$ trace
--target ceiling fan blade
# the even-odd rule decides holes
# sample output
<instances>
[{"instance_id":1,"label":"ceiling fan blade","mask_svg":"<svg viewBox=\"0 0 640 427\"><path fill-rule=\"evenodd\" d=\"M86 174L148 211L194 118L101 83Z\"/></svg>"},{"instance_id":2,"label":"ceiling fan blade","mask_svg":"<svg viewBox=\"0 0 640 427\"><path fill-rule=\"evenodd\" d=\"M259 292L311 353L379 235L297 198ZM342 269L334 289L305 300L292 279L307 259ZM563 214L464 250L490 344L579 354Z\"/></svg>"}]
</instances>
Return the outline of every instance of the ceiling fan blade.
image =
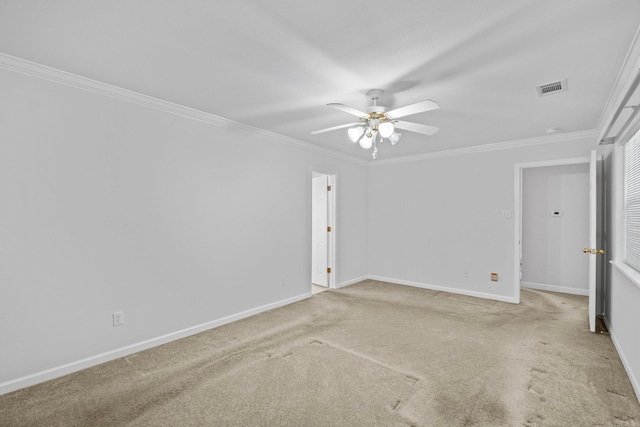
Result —
<instances>
[{"instance_id":1,"label":"ceiling fan blade","mask_svg":"<svg viewBox=\"0 0 640 427\"><path fill-rule=\"evenodd\" d=\"M336 126L319 130L317 130L310 133L313 135L323 133L344 128L356 126L364 126L365 124L366 123L359 122L357 123L352 123L341 125Z\"/></svg>"},{"instance_id":2,"label":"ceiling fan blade","mask_svg":"<svg viewBox=\"0 0 640 427\"><path fill-rule=\"evenodd\" d=\"M369 115L368 113L357 110L355 108L349 107L339 103L331 103L326 105L342 111L353 115L359 117L368 117Z\"/></svg>"},{"instance_id":3,"label":"ceiling fan blade","mask_svg":"<svg viewBox=\"0 0 640 427\"><path fill-rule=\"evenodd\" d=\"M432 126L410 122L400 121L394 121L395 128L401 129L422 134L429 135L433 135L438 132L439 128Z\"/></svg>"},{"instance_id":4,"label":"ceiling fan blade","mask_svg":"<svg viewBox=\"0 0 640 427\"><path fill-rule=\"evenodd\" d=\"M438 109L439 105L437 102L429 100L425 100L420 102L402 107L389 111L386 114L390 117L394 118L398 118L415 114L432 110Z\"/></svg>"}]
</instances>

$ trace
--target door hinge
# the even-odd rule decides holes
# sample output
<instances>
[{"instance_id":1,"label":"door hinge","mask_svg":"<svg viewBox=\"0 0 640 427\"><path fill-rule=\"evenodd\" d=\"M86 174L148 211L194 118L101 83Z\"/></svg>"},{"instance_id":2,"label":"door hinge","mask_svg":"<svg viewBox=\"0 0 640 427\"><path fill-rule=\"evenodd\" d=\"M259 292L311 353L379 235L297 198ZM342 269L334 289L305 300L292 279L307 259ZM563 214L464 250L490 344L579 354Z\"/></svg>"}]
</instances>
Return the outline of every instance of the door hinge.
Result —
<instances>
[{"instance_id":1,"label":"door hinge","mask_svg":"<svg viewBox=\"0 0 640 427\"><path fill-rule=\"evenodd\" d=\"M327 187L327 191L331 191L332 189L331 185L328 185Z\"/></svg>"},{"instance_id":2,"label":"door hinge","mask_svg":"<svg viewBox=\"0 0 640 427\"><path fill-rule=\"evenodd\" d=\"M331 226L328 226L327 228L327 232L331 232L332 230Z\"/></svg>"},{"instance_id":3,"label":"door hinge","mask_svg":"<svg viewBox=\"0 0 640 427\"><path fill-rule=\"evenodd\" d=\"M329 266L327 269L327 273L331 273L331 269Z\"/></svg>"}]
</instances>

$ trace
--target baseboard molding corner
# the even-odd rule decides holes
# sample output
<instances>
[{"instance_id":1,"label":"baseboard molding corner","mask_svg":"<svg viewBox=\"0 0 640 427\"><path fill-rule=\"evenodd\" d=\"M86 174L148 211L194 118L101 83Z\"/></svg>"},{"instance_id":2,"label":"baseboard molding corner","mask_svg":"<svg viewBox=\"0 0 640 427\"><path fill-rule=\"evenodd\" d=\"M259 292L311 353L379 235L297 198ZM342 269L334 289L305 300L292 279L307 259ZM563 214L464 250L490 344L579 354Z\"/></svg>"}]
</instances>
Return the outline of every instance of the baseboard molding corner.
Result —
<instances>
[{"instance_id":1,"label":"baseboard molding corner","mask_svg":"<svg viewBox=\"0 0 640 427\"><path fill-rule=\"evenodd\" d=\"M57 378L110 361L161 345L183 338L239 320L267 311L297 302L312 297L311 291L305 293L234 314L201 324L133 344L45 370L0 383L0 395L5 394Z\"/></svg>"},{"instance_id":2,"label":"baseboard molding corner","mask_svg":"<svg viewBox=\"0 0 640 427\"><path fill-rule=\"evenodd\" d=\"M560 286L555 285L543 284L532 282L521 281L521 287L526 288L555 292L569 294L585 296L589 295L588 289L582 289Z\"/></svg>"},{"instance_id":3,"label":"baseboard molding corner","mask_svg":"<svg viewBox=\"0 0 640 427\"><path fill-rule=\"evenodd\" d=\"M368 279L403 285L432 290L440 291L486 299L494 300L504 302L518 304L515 298L511 297L466 290L443 286L434 285L418 282L409 281L385 277L370 275Z\"/></svg>"},{"instance_id":4,"label":"baseboard molding corner","mask_svg":"<svg viewBox=\"0 0 640 427\"><path fill-rule=\"evenodd\" d=\"M368 279L368 276L363 276L361 277L342 282L336 284L335 288L337 289L352 285L363 281Z\"/></svg>"}]
</instances>

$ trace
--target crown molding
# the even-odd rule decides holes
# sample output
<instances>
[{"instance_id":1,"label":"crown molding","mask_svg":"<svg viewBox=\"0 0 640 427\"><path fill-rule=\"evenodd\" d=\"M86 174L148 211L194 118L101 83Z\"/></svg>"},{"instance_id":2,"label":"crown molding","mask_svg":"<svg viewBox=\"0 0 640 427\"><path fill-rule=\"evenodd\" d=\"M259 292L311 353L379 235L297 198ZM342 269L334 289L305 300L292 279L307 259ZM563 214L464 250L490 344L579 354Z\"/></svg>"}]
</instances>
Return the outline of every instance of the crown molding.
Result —
<instances>
[{"instance_id":1,"label":"crown molding","mask_svg":"<svg viewBox=\"0 0 640 427\"><path fill-rule=\"evenodd\" d=\"M605 137L604 132L611 121L617 107L619 106L628 90L632 79L640 70L640 26L639 26L630 45L615 82L611 89L609 96L602 110L598 125L598 141L600 141Z\"/></svg>"},{"instance_id":2,"label":"crown molding","mask_svg":"<svg viewBox=\"0 0 640 427\"><path fill-rule=\"evenodd\" d=\"M104 96L165 112L256 137L286 144L290 146L364 166L379 166L470 154L525 147L546 144L566 142L584 138L597 138L597 131L591 130L546 136L521 140L502 142L462 148L381 160L367 160L252 126L209 113L150 96L40 64L6 54L0 52L0 68L14 72Z\"/></svg>"},{"instance_id":3,"label":"crown molding","mask_svg":"<svg viewBox=\"0 0 640 427\"><path fill-rule=\"evenodd\" d=\"M161 111L238 132L282 143L323 155L365 166L369 164L368 161L343 153L252 126L209 113L143 94L54 68L2 53L0 53L0 68L14 72L93 93Z\"/></svg>"},{"instance_id":4,"label":"crown molding","mask_svg":"<svg viewBox=\"0 0 640 427\"><path fill-rule=\"evenodd\" d=\"M371 166L378 166L411 162L447 157L481 153L503 150L522 148L540 145L561 143L584 139L593 139L595 144L598 133L596 129L581 131L517 140L494 143L448 150L439 151L417 155L394 158L378 161L370 163Z\"/></svg>"}]
</instances>

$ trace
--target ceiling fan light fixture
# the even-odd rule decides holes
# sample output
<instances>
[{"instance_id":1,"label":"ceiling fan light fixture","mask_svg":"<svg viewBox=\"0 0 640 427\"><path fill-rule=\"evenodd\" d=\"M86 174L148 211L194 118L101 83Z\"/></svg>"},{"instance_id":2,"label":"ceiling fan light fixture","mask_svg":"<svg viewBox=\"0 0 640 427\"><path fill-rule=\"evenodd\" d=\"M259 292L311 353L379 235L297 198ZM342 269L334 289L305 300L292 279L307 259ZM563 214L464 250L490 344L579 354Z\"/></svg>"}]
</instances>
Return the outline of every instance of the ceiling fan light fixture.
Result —
<instances>
[{"instance_id":1,"label":"ceiling fan light fixture","mask_svg":"<svg viewBox=\"0 0 640 427\"><path fill-rule=\"evenodd\" d=\"M388 138L393 134L395 129L393 123L389 122L384 122L386 123L381 123L378 127L380 134L383 138Z\"/></svg>"},{"instance_id":2,"label":"ceiling fan light fixture","mask_svg":"<svg viewBox=\"0 0 640 427\"><path fill-rule=\"evenodd\" d=\"M365 128L365 132L364 133L366 137L371 138L373 137L373 131L375 130L370 127L366 127L368 128Z\"/></svg>"},{"instance_id":3,"label":"ceiling fan light fixture","mask_svg":"<svg viewBox=\"0 0 640 427\"><path fill-rule=\"evenodd\" d=\"M365 129L362 127L356 127L352 128L349 128L347 132L350 140L355 143L359 141L362 137L364 134Z\"/></svg>"},{"instance_id":4,"label":"ceiling fan light fixture","mask_svg":"<svg viewBox=\"0 0 640 427\"><path fill-rule=\"evenodd\" d=\"M374 132L372 132L368 127L361 139L360 139L359 143L362 148L367 149L371 148L373 144L373 141L375 137Z\"/></svg>"},{"instance_id":5,"label":"ceiling fan light fixture","mask_svg":"<svg viewBox=\"0 0 640 427\"><path fill-rule=\"evenodd\" d=\"M329 103L328 106L357 117L359 122L348 123L310 132L314 135L341 129L346 129L350 142L357 143L364 149L373 149L372 156L376 158L378 149L377 145L388 139L391 145L395 145L401 138L401 134L395 129L431 136L438 131L438 127L400 120L400 118L434 110L441 108L437 102L430 100L425 100L390 110L383 106L376 104L383 91L379 89L373 89L366 94L371 98L373 104L364 111L338 103Z\"/></svg>"},{"instance_id":6,"label":"ceiling fan light fixture","mask_svg":"<svg viewBox=\"0 0 640 427\"><path fill-rule=\"evenodd\" d=\"M391 145L395 145L399 140L401 138L402 134L397 132L393 132L388 138L391 144Z\"/></svg>"}]
</instances>

